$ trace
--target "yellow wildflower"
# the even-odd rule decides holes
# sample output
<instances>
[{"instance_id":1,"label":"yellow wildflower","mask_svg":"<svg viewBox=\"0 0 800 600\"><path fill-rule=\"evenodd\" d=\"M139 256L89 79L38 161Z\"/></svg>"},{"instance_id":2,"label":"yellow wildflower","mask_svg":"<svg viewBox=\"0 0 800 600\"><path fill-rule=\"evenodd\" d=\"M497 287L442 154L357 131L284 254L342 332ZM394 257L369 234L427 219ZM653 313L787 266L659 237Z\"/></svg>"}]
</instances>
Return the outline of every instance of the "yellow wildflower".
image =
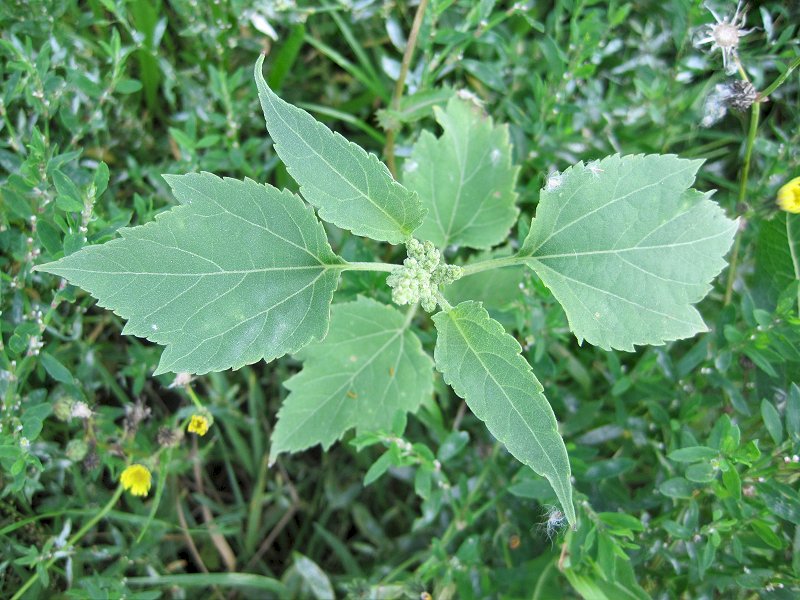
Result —
<instances>
[{"instance_id":1,"label":"yellow wildflower","mask_svg":"<svg viewBox=\"0 0 800 600\"><path fill-rule=\"evenodd\" d=\"M133 496L146 496L151 486L152 477L150 471L144 466L140 464L134 464L125 468L120 477L120 481L124 489L130 491Z\"/></svg>"},{"instance_id":2,"label":"yellow wildflower","mask_svg":"<svg viewBox=\"0 0 800 600\"><path fill-rule=\"evenodd\" d=\"M799 214L800 212L800 177L796 177L781 187L778 192L777 197L777 203L782 210L792 213Z\"/></svg>"},{"instance_id":3,"label":"yellow wildflower","mask_svg":"<svg viewBox=\"0 0 800 600\"><path fill-rule=\"evenodd\" d=\"M190 423L187 428L188 432L194 433L200 436L204 436L208 432L210 424L209 419L205 416L200 414L196 414L191 417Z\"/></svg>"}]
</instances>

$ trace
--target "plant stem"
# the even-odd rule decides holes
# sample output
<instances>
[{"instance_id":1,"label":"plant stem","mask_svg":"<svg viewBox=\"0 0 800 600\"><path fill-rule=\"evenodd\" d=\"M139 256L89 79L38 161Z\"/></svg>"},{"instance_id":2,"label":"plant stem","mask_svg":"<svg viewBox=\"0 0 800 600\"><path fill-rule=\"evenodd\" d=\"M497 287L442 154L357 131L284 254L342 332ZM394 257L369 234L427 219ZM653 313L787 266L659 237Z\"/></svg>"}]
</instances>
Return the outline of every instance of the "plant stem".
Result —
<instances>
[{"instance_id":1,"label":"plant stem","mask_svg":"<svg viewBox=\"0 0 800 600\"><path fill-rule=\"evenodd\" d=\"M765 100L780 87L794 70L800 66L800 57L797 57L782 74L777 77L769 86L759 93L751 108L751 119L740 183L738 202L743 203L747 192L747 184L753 148L759 122L760 112L760 102ZM737 232L734 243L724 299L724 306L729 305L731 301L738 263L739 254L741 246L742 230L741 227ZM740 72L746 81L747 77L740 65Z\"/></svg>"},{"instance_id":2,"label":"plant stem","mask_svg":"<svg viewBox=\"0 0 800 600\"><path fill-rule=\"evenodd\" d=\"M765 99L779 87L780 87L796 68L800 67L800 57L797 57L789 66L784 73L777 77L773 83L757 95L759 99Z\"/></svg>"},{"instance_id":3,"label":"plant stem","mask_svg":"<svg viewBox=\"0 0 800 600\"><path fill-rule=\"evenodd\" d=\"M421 0L417 8L402 60L400 72L398 76L392 98L391 109L396 111L399 107L399 102L405 87L405 82L413 55L417 39L427 5L429 0ZM395 130L392 128L387 131L384 153L387 165L393 177L396 177L395 144Z\"/></svg>"},{"instance_id":4,"label":"plant stem","mask_svg":"<svg viewBox=\"0 0 800 600\"><path fill-rule=\"evenodd\" d=\"M787 241L793 266L795 277L796 280L800 281L800 259L797 254L792 234L791 221L792 215L787 213L786 216L786 225ZM800 317L800 286L799 285L797 291L798 313Z\"/></svg>"},{"instance_id":5,"label":"plant stem","mask_svg":"<svg viewBox=\"0 0 800 600\"><path fill-rule=\"evenodd\" d=\"M330 265L330 268L336 268L347 271L377 271L390 272L394 270L398 265L388 263L376 262L347 262L339 265Z\"/></svg>"},{"instance_id":6,"label":"plant stem","mask_svg":"<svg viewBox=\"0 0 800 600\"><path fill-rule=\"evenodd\" d=\"M751 108L751 116L743 166L742 167L738 198L738 204L745 202L747 191L747 186L752 155L755 140L758 128L760 113L760 102L754 102ZM735 281L743 229L740 227L736 234L728 276L724 300L724 306L729 305L732 299L733 287Z\"/></svg>"},{"instance_id":7,"label":"plant stem","mask_svg":"<svg viewBox=\"0 0 800 600\"><path fill-rule=\"evenodd\" d=\"M436 292L435 296L438 303L444 311L448 311L452 310L452 306L444 297L440 292Z\"/></svg>"},{"instance_id":8,"label":"plant stem","mask_svg":"<svg viewBox=\"0 0 800 600\"><path fill-rule=\"evenodd\" d=\"M511 266L516 266L524 264L528 257L523 257L516 255L513 256L493 259L478 262L463 266L463 277L488 270Z\"/></svg>"},{"instance_id":9,"label":"plant stem","mask_svg":"<svg viewBox=\"0 0 800 600\"><path fill-rule=\"evenodd\" d=\"M70 548L83 538L97 523L101 519L107 514L116 503L123 492L123 487L119 485L114 494L105 506L96 514L77 532L67 541L66 548ZM11 598L11 600L17 600L22 597L25 593L39 578L39 571L37 570ZM54 564L57 558L52 556L45 565L44 570L46 571Z\"/></svg>"}]
</instances>

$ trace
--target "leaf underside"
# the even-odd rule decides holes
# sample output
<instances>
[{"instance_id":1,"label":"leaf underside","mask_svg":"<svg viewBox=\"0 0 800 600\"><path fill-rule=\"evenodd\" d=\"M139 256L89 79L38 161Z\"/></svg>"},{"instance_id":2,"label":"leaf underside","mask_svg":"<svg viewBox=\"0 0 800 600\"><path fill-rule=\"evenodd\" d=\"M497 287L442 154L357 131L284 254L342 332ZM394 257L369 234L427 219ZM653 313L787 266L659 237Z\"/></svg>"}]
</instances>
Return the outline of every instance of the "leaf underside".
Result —
<instances>
[{"instance_id":1,"label":"leaf underside","mask_svg":"<svg viewBox=\"0 0 800 600\"><path fill-rule=\"evenodd\" d=\"M89 291L103 305L129 321L123 331L166 346L155 374L186 371L197 374L239 367L263 359L267 361L298 350L314 338L324 338L328 326L330 305L343 261L331 251L323 228L312 211L296 195L248 180L222 179L209 173L165 177L181 205L158 215L153 223L120 231L122 238L88 248L36 269L57 275Z\"/></svg>"},{"instance_id":2,"label":"leaf underside","mask_svg":"<svg viewBox=\"0 0 800 600\"><path fill-rule=\"evenodd\" d=\"M423 400L433 392L433 361L423 350L418 338L409 328L404 315L394 308L369 299L360 298L356 301L333 305L329 334L321 343L305 348L296 356L304 361L303 369L284 384L290 391L278 414L278 421L272 436L271 461L281 452L294 452L319 444L326 450L348 430L354 427L359 431L390 429L396 411L415 412Z\"/></svg>"},{"instance_id":3,"label":"leaf underside","mask_svg":"<svg viewBox=\"0 0 800 600\"><path fill-rule=\"evenodd\" d=\"M710 281L725 267L724 255L729 249L737 226L708 195L689 188L702 161L681 159L673 155L613 156L588 166L580 162L563 173L542 191L537 213L520 253L562 304L575 337L605 349L633 350L637 344L661 345L667 341L685 338L707 329L694 304L703 298L711 288Z\"/></svg>"},{"instance_id":4,"label":"leaf underside","mask_svg":"<svg viewBox=\"0 0 800 600\"><path fill-rule=\"evenodd\" d=\"M255 77L268 131L274 142L275 149L290 174L300 186L300 191L306 201L318 208L319 217L355 234L395 244L403 243L421 223L425 213L416 194L408 190L394 180L386 166L373 155L329 129L305 111L282 100L267 86L262 73L263 56L256 62Z\"/></svg>"},{"instance_id":5,"label":"leaf underside","mask_svg":"<svg viewBox=\"0 0 800 600\"><path fill-rule=\"evenodd\" d=\"M505 240L519 212L515 205L516 195L513 191L519 168L512 166L510 141L507 126L494 126L493 122L474 102L454 97L449 100L445 111L435 107L435 117L444 130L439 139L424 130L404 165L403 182L412 190L417 191L428 213L416 234L418 238L432 241L440 248L453 244L476 248L488 248Z\"/></svg>"},{"instance_id":6,"label":"leaf underside","mask_svg":"<svg viewBox=\"0 0 800 600\"><path fill-rule=\"evenodd\" d=\"M522 349L515 339L505 332L501 324L490 317L480 303L469 301L433 316L438 335L434 353L436 367L459 396L463 398L475 416L485 422L492 435L505 445L511 454L550 482L570 523L575 524L575 513L572 501L571 472L567 453L551 407L542 393L543 388L520 353Z\"/></svg>"}]
</instances>

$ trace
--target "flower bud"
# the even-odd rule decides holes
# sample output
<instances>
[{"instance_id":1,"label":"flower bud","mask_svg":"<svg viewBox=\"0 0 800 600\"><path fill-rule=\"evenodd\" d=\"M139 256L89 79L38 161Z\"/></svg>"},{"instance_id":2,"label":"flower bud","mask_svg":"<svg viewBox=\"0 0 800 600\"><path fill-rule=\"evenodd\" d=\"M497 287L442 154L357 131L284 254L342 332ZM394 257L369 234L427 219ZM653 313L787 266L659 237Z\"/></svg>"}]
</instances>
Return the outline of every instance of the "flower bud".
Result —
<instances>
[{"instance_id":1,"label":"flower bud","mask_svg":"<svg viewBox=\"0 0 800 600\"><path fill-rule=\"evenodd\" d=\"M88 444L82 439L72 439L67 445L65 454L71 461L76 462L82 461L86 456L89 450Z\"/></svg>"}]
</instances>

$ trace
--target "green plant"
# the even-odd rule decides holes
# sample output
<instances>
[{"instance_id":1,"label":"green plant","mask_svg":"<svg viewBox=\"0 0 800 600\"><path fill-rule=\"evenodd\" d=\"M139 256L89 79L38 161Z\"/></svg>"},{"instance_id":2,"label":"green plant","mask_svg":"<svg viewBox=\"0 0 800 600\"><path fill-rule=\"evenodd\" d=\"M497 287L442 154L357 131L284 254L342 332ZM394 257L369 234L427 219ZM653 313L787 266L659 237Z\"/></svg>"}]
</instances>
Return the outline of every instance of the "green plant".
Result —
<instances>
[{"instance_id":1,"label":"green plant","mask_svg":"<svg viewBox=\"0 0 800 600\"><path fill-rule=\"evenodd\" d=\"M570 524L576 524L569 462L552 410L517 341L477 302L469 300L453 306L446 300L447 286L462 277L476 277L497 268L524 265L534 270L562 304L576 337L602 347L633 350L635 346L685 338L707 329L693 305L708 293L710 280L722 269L736 226L705 194L690 188L700 163L669 155L613 156L549 176L537 212L520 248L512 255L455 266L442 261L442 253L452 262L458 247L485 249L504 243L517 216L514 187L516 176L506 129L493 124L473 100L454 97L435 114L444 131L440 138L424 132L406 162L402 186L379 161L273 93L261 75L263 56L255 71L262 107L275 148L303 195L323 220L372 240L406 245L407 257L401 266L380 262L350 262L333 253L314 213L294 194L248 180L221 179L209 173L164 176L181 205L157 216L153 223L120 232L122 238L80 250L35 269L64 277L85 289L129 322L123 331L167 346L155 374L171 371L203 374L296 353L304 362L303 372L286 382L289 391L272 438L271 457L321 444L326 449L353 426L360 432L391 429L397 417L416 410L431 390L433 364L412 329L418 302L432 317L438 334L434 363L445 379L514 456L550 481ZM330 306L341 274L348 271L391 272L387 280L396 304L412 304L405 316L390 306L364 298ZM302 350L315 338L320 344Z\"/></svg>"}]
</instances>

